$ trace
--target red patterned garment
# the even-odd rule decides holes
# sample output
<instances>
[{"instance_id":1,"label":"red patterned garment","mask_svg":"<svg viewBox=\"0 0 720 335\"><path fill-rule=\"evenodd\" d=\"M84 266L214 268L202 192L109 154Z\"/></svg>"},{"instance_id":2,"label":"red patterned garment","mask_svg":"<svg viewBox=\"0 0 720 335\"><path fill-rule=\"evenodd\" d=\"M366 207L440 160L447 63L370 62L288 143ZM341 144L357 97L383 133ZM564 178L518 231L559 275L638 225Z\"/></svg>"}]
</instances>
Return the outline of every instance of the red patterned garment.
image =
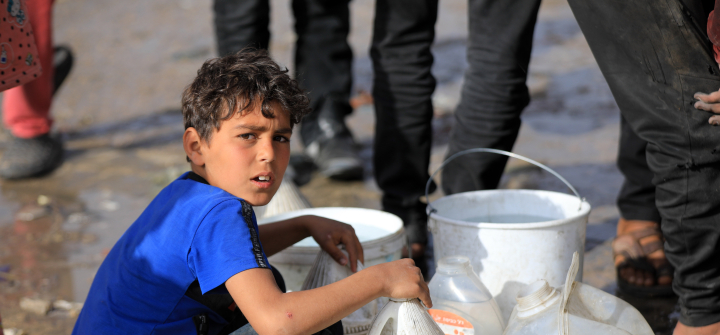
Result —
<instances>
[{"instance_id":1,"label":"red patterned garment","mask_svg":"<svg viewBox=\"0 0 720 335\"><path fill-rule=\"evenodd\" d=\"M29 82L42 75L42 69L39 61L37 48L35 44L33 32L28 18L26 0L4 0L0 5L0 92Z\"/></svg>"}]
</instances>

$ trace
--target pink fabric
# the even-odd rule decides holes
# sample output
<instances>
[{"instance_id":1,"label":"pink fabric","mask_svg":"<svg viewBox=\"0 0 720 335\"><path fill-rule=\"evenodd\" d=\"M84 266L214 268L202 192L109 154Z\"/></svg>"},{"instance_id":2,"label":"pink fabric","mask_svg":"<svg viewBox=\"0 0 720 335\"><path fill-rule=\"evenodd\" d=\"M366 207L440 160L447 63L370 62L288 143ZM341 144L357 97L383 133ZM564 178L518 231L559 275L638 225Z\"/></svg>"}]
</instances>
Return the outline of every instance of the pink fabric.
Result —
<instances>
[{"instance_id":1,"label":"pink fabric","mask_svg":"<svg viewBox=\"0 0 720 335\"><path fill-rule=\"evenodd\" d=\"M713 52L716 62L720 63L720 16L716 16L714 10L710 12L707 23L707 31L708 37L713 45ZM717 8L720 0L716 0L715 8Z\"/></svg>"},{"instance_id":2,"label":"pink fabric","mask_svg":"<svg viewBox=\"0 0 720 335\"><path fill-rule=\"evenodd\" d=\"M34 38L32 27L27 11L24 0L0 0L0 91L4 91L11 88L25 84L35 79L43 73L38 58L38 53Z\"/></svg>"},{"instance_id":3,"label":"pink fabric","mask_svg":"<svg viewBox=\"0 0 720 335\"><path fill-rule=\"evenodd\" d=\"M40 63L44 71L34 80L21 86L10 89L4 92L2 108L3 120L6 128L10 129L14 136L22 138L29 138L48 133L52 124L49 114L53 91L53 67L52 62L53 56L52 33L52 8L53 0L28 0L24 9L32 25ZM9 16L8 11L8 4L9 0L5 0L0 7L0 11L4 11L5 16ZM0 32L0 42L6 42L5 34ZM7 26L7 22L2 22L4 31Z\"/></svg>"}]
</instances>

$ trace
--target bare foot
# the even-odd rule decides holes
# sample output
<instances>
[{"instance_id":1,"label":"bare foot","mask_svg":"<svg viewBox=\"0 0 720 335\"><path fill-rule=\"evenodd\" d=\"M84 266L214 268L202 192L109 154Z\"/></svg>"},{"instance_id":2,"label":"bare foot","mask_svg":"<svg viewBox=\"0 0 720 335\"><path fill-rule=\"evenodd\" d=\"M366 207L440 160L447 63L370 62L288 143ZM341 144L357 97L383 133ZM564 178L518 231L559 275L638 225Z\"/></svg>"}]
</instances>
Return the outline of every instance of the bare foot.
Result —
<instances>
[{"instance_id":1,"label":"bare foot","mask_svg":"<svg viewBox=\"0 0 720 335\"><path fill-rule=\"evenodd\" d=\"M690 327L678 322L678 323L672 335L720 335L720 322L712 324L707 326L699 327Z\"/></svg>"},{"instance_id":2,"label":"bare foot","mask_svg":"<svg viewBox=\"0 0 720 335\"><path fill-rule=\"evenodd\" d=\"M619 276L632 285L642 286L646 287L655 285L662 286L669 286L672 282L672 275L663 275L656 279L652 272L631 267L625 267L620 270ZM618 236L650 228L658 228L659 224L651 221L635 220L626 220L622 218L618 221L617 232ZM659 249L645 255L648 261L653 267L657 269L667 262L663 248L661 246ZM651 235L639 239L638 243L642 246L646 246L661 240L661 236L655 235ZM625 256L621 255L615 256L615 265L616 267L625 261Z\"/></svg>"}]
</instances>

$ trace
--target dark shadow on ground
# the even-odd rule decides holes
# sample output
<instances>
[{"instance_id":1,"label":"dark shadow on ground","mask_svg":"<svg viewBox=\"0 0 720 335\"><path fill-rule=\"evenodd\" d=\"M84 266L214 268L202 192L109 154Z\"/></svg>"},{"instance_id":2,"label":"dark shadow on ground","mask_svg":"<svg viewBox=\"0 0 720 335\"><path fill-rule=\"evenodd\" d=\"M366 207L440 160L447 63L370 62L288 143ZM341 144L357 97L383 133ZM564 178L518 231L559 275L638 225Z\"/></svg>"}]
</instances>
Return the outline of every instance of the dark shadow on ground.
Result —
<instances>
[{"instance_id":1,"label":"dark shadow on ground","mask_svg":"<svg viewBox=\"0 0 720 335\"><path fill-rule=\"evenodd\" d=\"M672 335L674 329L679 317L679 306L677 303L678 298L676 296L660 298L640 298L625 294L616 290L614 293L617 297L629 303L641 312L656 335Z\"/></svg>"},{"instance_id":2,"label":"dark shadow on ground","mask_svg":"<svg viewBox=\"0 0 720 335\"><path fill-rule=\"evenodd\" d=\"M84 154L89 150L107 148L127 150L157 146L181 140L184 131L182 115L180 109L170 109L126 120L98 124L82 129L70 131L63 134L63 139L68 145L65 154L65 160L72 160Z\"/></svg>"}]
</instances>

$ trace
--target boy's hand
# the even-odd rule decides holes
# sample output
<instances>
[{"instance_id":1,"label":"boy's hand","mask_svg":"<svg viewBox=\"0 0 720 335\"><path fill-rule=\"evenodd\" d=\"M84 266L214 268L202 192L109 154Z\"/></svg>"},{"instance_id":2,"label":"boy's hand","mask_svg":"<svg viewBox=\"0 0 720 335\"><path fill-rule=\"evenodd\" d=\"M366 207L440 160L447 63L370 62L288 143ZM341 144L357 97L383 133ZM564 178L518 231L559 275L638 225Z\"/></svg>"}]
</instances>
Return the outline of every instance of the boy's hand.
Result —
<instances>
[{"instance_id":1,"label":"boy's hand","mask_svg":"<svg viewBox=\"0 0 720 335\"><path fill-rule=\"evenodd\" d=\"M379 272L379 279L383 281L383 296L399 299L419 298L424 303L427 308L432 308L432 303L428 287L419 268L417 267L412 259L407 258L391 262L380 264L370 268L377 268Z\"/></svg>"},{"instance_id":2,"label":"boy's hand","mask_svg":"<svg viewBox=\"0 0 720 335\"><path fill-rule=\"evenodd\" d=\"M701 93L695 93L694 98L698 100L693 106L697 109L712 112L718 114L720 114L720 91L716 91L709 94ZM720 115L716 115L709 117L708 122L712 125L716 126L720 125Z\"/></svg>"},{"instance_id":3,"label":"boy's hand","mask_svg":"<svg viewBox=\"0 0 720 335\"><path fill-rule=\"evenodd\" d=\"M316 216L308 216L306 220L306 227L309 233L322 249L328 253L337 262L342 265L348 264L348 258L350 267L353 272L357 272L357 260L364 264L364 255L362 247L358 239L352 226L338 221ZM343 244L348 254L347 256L342 252L338 246L339 244Z\"/></svg>"}]
</instances>

